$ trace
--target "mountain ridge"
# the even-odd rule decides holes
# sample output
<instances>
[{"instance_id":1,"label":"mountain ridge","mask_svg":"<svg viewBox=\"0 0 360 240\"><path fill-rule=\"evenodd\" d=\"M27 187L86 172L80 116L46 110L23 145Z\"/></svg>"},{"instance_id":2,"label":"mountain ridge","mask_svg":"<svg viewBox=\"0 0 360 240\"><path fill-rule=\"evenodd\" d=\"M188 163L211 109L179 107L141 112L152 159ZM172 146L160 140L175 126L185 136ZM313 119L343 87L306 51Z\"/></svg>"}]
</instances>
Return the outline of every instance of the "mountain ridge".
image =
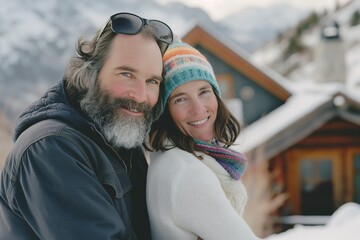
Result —
<instances>
[{"instance_id":1,"label":"mountain ridge","mask_svg":"<svg viewBox=\"0 0 360 240\"><path fill-rule=\"evenodd\" d=\"M351 21L355 13L360 11L360 0L353 0L342 6L332 12L317 15L318 19L314 19L311 15L307 18L312 22L300 22L294 27L283 33L281 38L277 38L261 48L257 49L252 55L252 59L259 64L268 66L287 78L292 82L298 85L312 84L314 82L316 69L315 60L315 55L321 39L321 30L325 23L331 21L337 22L340 27L340 38L344 46L345 52L345 57L347 72L344 82L349 87L355 88L360 88L360 18L357 25L351 26ZM286 53L289 49L291 42L299 49Z\"/></svg>"},{"instance_id":2,"label":"mountain ridge","mask_svg":"<svg viewBox=\"0 0 360 240\"><path fill-rule=\"evenodd\" d=\"M199 21L209 22L218 28L222 28L231 35L234 31L220 22L214 22L205 11L199 8L192 8L180 3L159 4L154 0L143 1L139 0L108 0L104 2L96 2L89 0L81 0L74 2L70 0L14 0L10 1L0 0L1 7L0 12L1 19L0 24L0 59L1 63L0 68L0 110L6 114L12 122L22 110L31 102L39 98L48 87L62 78L68 60L75 52L74 45L79 36L91 37L105 22L108 17L114 13L114 9L133 12L147 18L154 18L167 22L173 29L175 34L181 35L188 26ZM238 41L240 46L246 49L246 42ZM251 42L256 42L258 38L255 33ZM250 38L254 35L248 34ZM269 30L273 28L268 26Z\"/></svg>"}]
</instances>

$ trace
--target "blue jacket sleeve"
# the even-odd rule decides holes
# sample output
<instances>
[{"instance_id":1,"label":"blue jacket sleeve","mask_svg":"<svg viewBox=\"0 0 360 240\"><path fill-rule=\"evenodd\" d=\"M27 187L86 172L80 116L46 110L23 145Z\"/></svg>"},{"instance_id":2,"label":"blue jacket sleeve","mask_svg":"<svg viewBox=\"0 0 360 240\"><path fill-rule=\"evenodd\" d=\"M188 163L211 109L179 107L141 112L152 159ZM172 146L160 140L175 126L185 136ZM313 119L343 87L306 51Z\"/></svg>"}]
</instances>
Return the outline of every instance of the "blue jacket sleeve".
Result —
<instances>
[{"instance_id":1,"label":"blue jacket sleeve","mask_svg":"<svg viewBox=\"0 0 360 240\"><path fill-rule=\"evenodd\" d=\"M40 239L55 240L60 240L84 239L91 240L124 239L125 229L125 225L114 205L114 202L104 188L86 158L87 154L83 152L71 141L65 137L57 136L51 136L38 141L30 146L24 153L19 168L18 178L13 185L13 208L18 210L21 216L30 224L32 229Z\"/></svg>"}]
</instances>

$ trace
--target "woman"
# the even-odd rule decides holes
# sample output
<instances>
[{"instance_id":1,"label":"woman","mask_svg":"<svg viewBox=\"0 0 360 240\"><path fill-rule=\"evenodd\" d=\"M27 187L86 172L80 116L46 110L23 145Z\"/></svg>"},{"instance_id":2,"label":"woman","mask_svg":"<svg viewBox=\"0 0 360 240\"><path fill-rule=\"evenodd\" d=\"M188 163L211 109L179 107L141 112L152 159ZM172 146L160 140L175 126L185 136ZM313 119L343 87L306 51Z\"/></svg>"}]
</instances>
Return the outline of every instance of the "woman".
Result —
<instances>
[{"instance_id":1,"label":"woman","mask_svg":"<svg viewBox=\"0 0 360 240\"><path fill-rule=\"evenodd\" d=\"M178 41L171 44L164 56L165 73L161 93L164 112L161 116L153 125L149 137L149 143L152 150L147 183L147 201L153 239L157 240L194 239L200 238L205 240L258 239L241 216L247 199L246 191L240 179L246 167L246 159L243 155L228 148L236 139L240 132L240 125L220 98L220 89L216 81L211 65L201 53L187 44Z\"/></svg>"}]
</instances>

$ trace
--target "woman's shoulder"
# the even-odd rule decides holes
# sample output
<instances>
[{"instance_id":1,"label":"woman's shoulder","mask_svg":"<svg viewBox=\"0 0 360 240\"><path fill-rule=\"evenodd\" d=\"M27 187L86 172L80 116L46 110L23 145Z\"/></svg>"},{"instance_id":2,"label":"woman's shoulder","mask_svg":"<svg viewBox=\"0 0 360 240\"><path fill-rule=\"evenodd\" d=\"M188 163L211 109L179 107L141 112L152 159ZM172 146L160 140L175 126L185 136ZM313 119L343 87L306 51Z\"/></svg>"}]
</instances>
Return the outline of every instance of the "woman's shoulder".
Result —
<instances>
[{"instance_id":1,"label":"woman's shoulder","mask_svg":"<svg viewBox=\"0 0 360 240\"><path fill-rule=\"evenodd\" d=\"M227 176L231 177L230 176L226 170L221 166L219 162L218 162L212 157L206 154L202 162L213 171L217 175L222 175Z\"/></svg>"},{"instance_id":2,"label":"woman's shoulder","mask_svg":"<svg viewBox=\"0 0 360 240\"><path fill-rule=\"evenodd\" d=\"M186 151L176 147L175 147L168 150L164 151L151 152L150 154L151 164L160 164L158 163L165 164L176 164L174 163L181 164L190 164L194 162L194 160L198 160L194 155Z\"/></svg>"},{"instance_id":3,"label":"woman's shoulder","mask_svg":"<svg viewBox=\"0 0 360 240\"><path fill-rule=\"evenodd\" d=\"M151 161L150 159L149 171L150 175L153 172L157 172L157 173L165 171L167 173L162 173L165 174L180 175L184 172L192 171L197 170L199 174L204 171L208 171L210 170L207 166L202 163L202 161L197 158L192 154L176 147L169 150L164 151L152 152L150 155Z\"/></svg>"}]
</instances>

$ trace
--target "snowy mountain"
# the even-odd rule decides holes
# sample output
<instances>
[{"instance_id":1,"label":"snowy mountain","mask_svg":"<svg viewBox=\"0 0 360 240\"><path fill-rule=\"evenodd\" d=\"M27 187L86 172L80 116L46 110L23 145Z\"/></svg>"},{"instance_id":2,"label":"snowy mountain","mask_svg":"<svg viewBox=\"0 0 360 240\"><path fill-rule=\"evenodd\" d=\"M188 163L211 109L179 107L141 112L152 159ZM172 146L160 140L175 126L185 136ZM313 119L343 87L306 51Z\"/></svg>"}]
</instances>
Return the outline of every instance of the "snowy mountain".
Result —
<instances>
[{"instance_id":1,"label":"snowy mountain","mask_svg":"<svg viewBox=\"0 0 360 240\"><path fill-rule=\"evenodd\" d=\"M0 111L5 112L12 122L20 112L31 102L37 99L51 85L62 77L67 61L74 53L75 42L79 36L84 35L90 37L94 34L96 29L101 28L109 16L116 12L127 11L133 12L147 18L155 18L167 22L177 35L182 35L197 22L205 21L224 31L230 31L244 49L250 51L253 47L262 45L265 39L271 39L278 30L288 27L275 22L267 21L266 32L259 22L254 20L258 16L263 16L262 20L274 18L279 14L279 8L283 12L289 12L282 6L274 7L267 10L263 9L260 11L252 9L247 13L243 11L219 22L214 22L202 9L189 7L179 2L174 2L162 5L153 0L109 0L103 1L81 0L77 1L67 0L0 0L0 63ZM286 15L282 18L282 22L289 23L294 22L296 18ZM292 15L300 16L303 12L299 10L299 14L295 14L296 9L291 9ZM224 23L239 23L240 20L244 24L233 25ZM238 38L237 33L247 38Z\"/></svg>"},{"instance_id":2,"label":"snowy mountain","mask_svg":"<svg viewBox=\"0 0 360 240\"><path fill-rule=\"evenodd\" d=\"M294 83L297 89L302 88L306 88L314 84L317 69L316 60L316 54L319 48L321 41L321 28L326 22L335 21L340 25L340 35L345 51L346 77L345 84L348 88L360 90L360 24L351 27L351 20L355 12L360 10L360 0L353 0L338 10L320 18L318 23L305 31L299 36L297 40L302 47L302 51L297 52L289 56L285 56L286 49L288 48L291 37L296 30L292 29L282 34L284 37L280 40L278 39L268 43L265 47L257 49L252 56L254 61L259 64L268 66L274 69ZM342 56L334 56L339 58Z\"/></svg>"},{"instance_id":3,"label":"snowy mountain","mask_svg":"<svg viewBox=\"0 0 360 240\"><path fill-rule=\"evenodd\" d=\"M142 1L138 0L113 0L101 1L81 0L77 1L65 0L14 0L10 1L0 0L0 63L0 110L5 112L13 120L25 106L36 99L52 84L62 77L68 59L75 53L74 48L77 38L83 35L88 36L95 33L96 29L101 28L109 16L116 12L125 11L133 12L145 17L155 17L178 27L184 25L185 19L191 19L194 15L205 21L210 21L209 17L202 9L193 9L189 11L187 7L181 4L165 6L158 5L155 0ZM166 20L170 15L174 15L171 22ZM175 10L179 13L174 14Z\"/></svg>"},{"instance_id":4,"label":"snowy mountain","mask_svg":"<svg viewBox=\"0 0 360 240\"><path fill-rule=\"evenodd\" d=\"M266 43L272 40L280 33L294 26L302 19L309 14L309 10L302 10L294 7L287 3L283 2L267 7L252 7L246 8L221 20L221 23L229 28L235 40L242 43L243 46L250 52L262 46Z\"/></svg>"}]
</instances>

